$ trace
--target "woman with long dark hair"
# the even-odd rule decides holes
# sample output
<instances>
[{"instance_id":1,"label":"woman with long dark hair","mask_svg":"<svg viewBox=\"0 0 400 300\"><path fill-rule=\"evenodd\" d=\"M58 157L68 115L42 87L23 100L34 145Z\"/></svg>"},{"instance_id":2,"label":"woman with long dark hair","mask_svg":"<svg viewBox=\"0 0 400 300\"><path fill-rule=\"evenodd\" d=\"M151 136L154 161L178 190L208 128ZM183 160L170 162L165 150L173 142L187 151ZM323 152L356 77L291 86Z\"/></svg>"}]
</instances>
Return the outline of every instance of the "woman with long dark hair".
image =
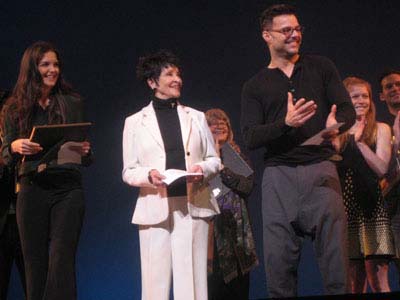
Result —
<instances>
[{"instance_id":1,"label":"woman with long dark hair","mask_svg":"<svg viewBox=\"0 0 400 300\"><path fill-rule=\"evenodd\" d=\"M75 266L75 256L84 214L84 202L81 175L78 163L59 163L56 155L52 158L39 144L29 140L30 131L35 125L78 123L83 121L82 100L62 78L62 66L59 53L51 43L39 41L33 44L24 52L16 85L2 112L2 128L3 136L2 155L7 165L16 165L18 178L17 219L25 265L27 286L27 300L58 299L76 299ZM87 141L73 145L69 150L79 152L82 164L87 164L90 160L90 145Z\"/></svg>"},{"instance_id":2,"label":"woman with long dark hair","mask_svg":"<svg viewBox=\"0 0 400 300\"><path fill-rule=\"evenodd\" d=\"M379 181L387 171L391 153L391 133L390 128L387 124L375 121L375 108L372 98L371 86L367 81L356 77L348 77L343 82L350 95L357 117L355 124L345 133L336 140L336 145L342 154L343 159L339 164L339 172L342 185L343 197L347 215L348 227L348 235L350 266L350 285L352 293L365 293L369 284L373 292L390 292L388 278L388 259L394 256L395 252L388 213L384 205L382 193L379 185Z\"/></svg>"}]
</instances>

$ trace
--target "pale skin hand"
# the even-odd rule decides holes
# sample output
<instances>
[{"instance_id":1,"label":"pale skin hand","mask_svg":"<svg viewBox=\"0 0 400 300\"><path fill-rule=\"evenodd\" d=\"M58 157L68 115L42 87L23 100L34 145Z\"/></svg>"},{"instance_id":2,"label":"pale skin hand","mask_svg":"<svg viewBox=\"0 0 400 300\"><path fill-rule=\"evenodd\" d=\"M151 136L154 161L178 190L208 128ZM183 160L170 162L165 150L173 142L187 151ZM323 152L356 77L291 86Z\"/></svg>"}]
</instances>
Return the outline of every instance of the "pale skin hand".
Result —
<instances>
[{"instance_id":1,"label":"pale skin hand","mask_svg":"<svg viewBox=\"0 0 400 300\"><path fill-rule=\"evenodd\" d=\"M215 144L215 148L218 156L220 156L221 147L222 147L225 142L226 141L221 140L217 140L214 136Z\"/></svg>"},{"instance_id":2,"label":"pale skin hand","mask_svg":"<svg viewBox=\"0 0 400 300\"><path fill-rule=\"evenodd\" d=\"M380 177L384 176L387 171L389 163L391 156L391 146L390 142L391 138L391 134L390 127L383 123L377 123L377 133L376 152L372 151L371 148L362 141L358 141L357 145L359 149L366 161L370 168Z\"/></svg>"},{"instance_id":3,"label":"pale skin hand","mask_svg":"<svg viewBox=\"0 0 400 300\"><path fill-rule=\"evenodd\" d=\"M307 121L315 114L317 107L313 100L307 101L303 98L299 99L294 105L293 102L293 97L292 93L288 92L287 105L287 113L285 117L285 124L291 127L300 127L304 125L306 121Z\"/></svg>"},{"instance_id":4,"label":"pale skin hand","mask_svg":"<svg viewBox=\"0 0 400 300\"><path fill-rule=\"evenodd\" d=\"M187 176L187 181L193 183L197 183L202 181L204 176L203 175L200 175L196 176ZM203 172L202 168L198 165L194 165L190 167L188 171L190 173L199 173L203 174Z\"/></svg>"},{"instance_id":5,"label":"pale skin hand","mask_svg":"<svg viewBox=\"0 0 400 300\"><path fill-rule=\"evenodd\" d=\"M221 148L224 144L227 141L219 140L215 139L215 137L214 137L215 143L215 147L218 157L222 156L221 155ZM224 166L221 162L221 166L220 170L224 169Z\"/></svg>"},{"instance_id":6,"label":"pale skin hand","mask_svg":"<svg viewBox=\"0 0 400 300\"><path fill-rule=\"evenodd\" d=\"M336 124L337 124L336 115L337 109L336 105L332 105L331 110L327 118L326 123L326 128L327 128ZM337 129L333 130L331 130L323 134L323 138L326 140L331 140L336 149L336 147L335 142L336 144L336 138L339 133L339 130Z\"/></svg>"},{"instance_id":7,"label":"pale skin hand","mask_svg":"<svg viewBox=\"0 0 400 300\"><path fill-rule=\"evenodd\" d=\"M364 131L366 123L365 117L362 116L359 120L358 118L355 123L350 130L350 134L354 134L354 139L356 142L360 141Z\"/></svg>"},{"instance_id":8,"label":"pale skin hand","mask_svg":"<svg viewBox=\"0 0 400 300\"><path fill-rule=\"evenodd\" d=\"M70 146L70 149L77 152L83 156L87 155L89 152L91 147L89 142L87 141L83 141L85 142L80 143L80 145L76 145Z\"/></svg>"},{"instance_id":9,"label":"pale skin hand","mask_svg":"<svg viewBox=\"0 0 400 300\"><path fill-rule=\"evenodd\" d=\"M365 126L365 122L364 120L361 122L357 120L356 122L349 131L349 133L354 135L355 142L357 142L360 140L364 130ZM340 150L340 141L338 135L338 130L336 130L332 132L333 137L329 137L326 139L330 139L332 142L332 144L338 153Z\"/></svg>"},{"instance_id":10,"label":"pale skin hand","mask_svg":"<svg viewBox=\"0 0 400 300\"><path fill-rule=\"evenodd\" d=\"M395 145L394 143L396 153L400 146L400 111L398 111L393 126L393 131L395 139Z\"/></svg>"},{"instance_id":11,"label":"pale skin hand","mask_svg":"<svg viewBox=\"0 0 400 300\"><path fill-rule=\"evenodd\" d=\"M28 139L16 139L18 140L14 140L11 144L11 149L12 153L18 153L22 155L33 155L43 150L43 149L40 145L40 144L32 142Z\"/></svg>"},{"instance_id":12,"label":"pale skin hand","mask_svg":"<svg viewBox=\"0 0 400 300\"><path fill-rule=\"evenodd\" d=\"M149 172L149 176L151 177L153 185L158 187L165 186L165 183L161 180L165 179L165 175L164 177L158 170L154 169Z\"/></svg>"}]
</instances>

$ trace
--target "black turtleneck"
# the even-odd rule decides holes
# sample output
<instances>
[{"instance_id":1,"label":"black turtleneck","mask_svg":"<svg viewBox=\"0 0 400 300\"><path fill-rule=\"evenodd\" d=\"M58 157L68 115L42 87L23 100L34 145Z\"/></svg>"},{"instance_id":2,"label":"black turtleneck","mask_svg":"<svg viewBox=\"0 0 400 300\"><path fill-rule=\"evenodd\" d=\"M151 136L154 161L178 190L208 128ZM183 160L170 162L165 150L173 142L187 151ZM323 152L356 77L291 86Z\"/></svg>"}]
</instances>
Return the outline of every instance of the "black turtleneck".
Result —
<instances>
[{"instance_id":1,"label":"black turtleneck","mask_svg":"<svg viewBox=\"0 0 400 300\"><path fill-rule=\"evenodd\" d=\"M166 169L177 169L186 170L185 159L185 154L179 118L177 110L178 101L174 98L164 100L153 96L152 98L153 104L164 145L166 156ZM185 177L179 180L167 187L168 197L184 196L187 194Z\"/></svg>"}]
</instances>

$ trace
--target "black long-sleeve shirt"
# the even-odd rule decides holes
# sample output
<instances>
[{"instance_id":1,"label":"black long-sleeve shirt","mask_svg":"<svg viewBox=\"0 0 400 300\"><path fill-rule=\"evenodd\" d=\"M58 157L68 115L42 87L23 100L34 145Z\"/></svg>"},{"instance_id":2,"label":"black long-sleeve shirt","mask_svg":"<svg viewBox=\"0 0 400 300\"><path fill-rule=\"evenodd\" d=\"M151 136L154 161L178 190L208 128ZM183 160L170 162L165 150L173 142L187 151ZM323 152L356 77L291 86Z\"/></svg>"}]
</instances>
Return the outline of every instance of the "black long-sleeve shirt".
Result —
<instances>
[{"instance_id":1,"label":"black long-sleeve shirt","mask_svg":"<svg viewBox=\"0 0 400 300\"><path fill-rule=\"evenodd\" d=\"M166 155L166 169L177 169L186 170L185 155L180 123L177 108L178 103L176 99L173 98L165 100L159 99L153 96L152 101L163 142ZM167 187L167 192L169 197L184 196L187 194L185 176Z\"/></svg>"},{"instance_id":2,"label":"black long-sleeve shirt","mask_svg":"<svg viewBox=\"0 0 400 300\"><path fill-rule=\"evenodd\" d=\"M333 154L334 150L330 143L324 143L318 146L299 146L308 138L316 134L326 126L326 120L333 104L337 105L336 121L345 123L339 131L344 131L351 127L355 120L355 112L347 92L342 83L336 67L329 59L320 56L308 55L301 55L295 66L290 79L279 69L264 68L244 84L242 92L242 109L241 124L244 141L249 149L254 149L262 147L266 148L265 159L266 165L287 165L291 166L314 163L327 159ZM288 127L285 123L285 118L287 111L287 94L290 90L296 99L304 98L308 100L313 100L317 105L316 114L302 126L297 128Z\"/></svg>"},{"instance_id":3,"label":"black long-sleeve shirt","mask_svg":"<svg viewBox=\"0 0 400 300\"><path fill-rule=\"evenodd\" d=\"M46 150L34 155L26 156L25 162L21 162L22 156L17 153L11 153L11 143L20 138L29 138L29 136L21 135L18 124L18 121L12 119L10 113L12 109L15 109L15 104L11 104L3 121L3 125L1 154L6 165L12 167L19 162L18 172L19 176L25 175L30 173L36 171L38 166L41 162L41 160L46 153ZM83 111L83 104L81 99L72 95L55 94L53 100L54 102L57 97L57 101L64 106L66 119L65 124L84 122ZM32 126L50 124L48 110L44 110L37 104L33 109ZM75 170L76 171L80 168L76 165L67 163L68 164L57 165L55 157L49 166L50 168ZM91 154L82 157L82 165L89 165L92 160Z\"/></svg>"}]
</instances>

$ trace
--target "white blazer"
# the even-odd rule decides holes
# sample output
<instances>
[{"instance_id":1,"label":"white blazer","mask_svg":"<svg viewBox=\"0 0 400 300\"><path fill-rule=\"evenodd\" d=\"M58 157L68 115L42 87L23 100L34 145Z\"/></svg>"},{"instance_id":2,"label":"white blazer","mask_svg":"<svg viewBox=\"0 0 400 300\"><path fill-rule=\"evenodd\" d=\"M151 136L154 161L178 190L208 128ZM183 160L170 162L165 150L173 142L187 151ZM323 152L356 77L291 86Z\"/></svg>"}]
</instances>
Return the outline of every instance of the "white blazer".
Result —
<instances>
[{"instance_id":1,"label":"white blazer","mask_svg":"<svg viewBox=\"0 0 400 300\"><path fill-rule=\"evenodd\" d=\"M156 169L161 172L165 171L166 157L164 146L152 102L140 111L126 118L123 134L123 168L122 175L123 181L132 186L141 187L131 223L146 225L157 224L167 219L169 212L166 187L156 187L148 181L149 170ZM215 150L214 141L203 113L196 110L179 104L177 108L180 123L185 154L186 170L195 164L201 166L204 173L204 180L200 183L187 183L188 199L188 211L192 217L208 217L219 213L218 205L207 182L207 178L219 172L221 162Z\"/></svg>"}]
</instances>

